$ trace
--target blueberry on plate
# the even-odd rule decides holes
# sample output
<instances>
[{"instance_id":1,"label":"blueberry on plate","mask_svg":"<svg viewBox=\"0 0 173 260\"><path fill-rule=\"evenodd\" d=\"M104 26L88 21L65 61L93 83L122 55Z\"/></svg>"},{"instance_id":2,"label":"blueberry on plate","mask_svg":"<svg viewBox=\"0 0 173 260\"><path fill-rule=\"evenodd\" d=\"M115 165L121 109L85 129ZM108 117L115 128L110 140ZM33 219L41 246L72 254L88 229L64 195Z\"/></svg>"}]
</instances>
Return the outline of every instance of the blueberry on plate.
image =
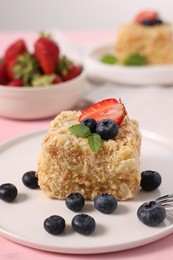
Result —
<instances>
[{"instance_id":1,"label":"blueberry on plate","mask_svg":"<svg viewBox=\"0 0 173 260\"><path fill-rule=\"evenodd\" d=\"M111 139L117 135L118 133L118 126L116 122L111 119L104 119L102 120L97 124L96 129L96 133L100 135L100 136L103 140L107 140Z\"/></svg>"},{"instance_id":2,"label":"blueberry on plate","mask_svg":"<svg viewBox=\"0 0 173 260\"><path fill-rule=\"evenodd\" d=\"M151 202L146 202L139 207L137 212L137 216L140 221L144 224L152 227L156 226L162 222L163 222L166 216L166 211L163 205L162 206L159 202L153 201L149 201Z\"/></svg>"},{"instance_id":3,"label":"blueberry on plate","mask_svg":"<svg viewBox=\"0 0 173 260\"><path fill-rule=\"evenodd\" d=\"M10 183L6 183L1 185L0 186L0 199L4 200L2 201L10 202L14 200L17 196L18 192L16 186Z\"/></svg>"},{"instance_id":4,"label":"blueberry on plate","mask_svg":"<svg viewBox=\"0 0 173 260\"><path fill-rule=\"evenodd\" d=\"M49 233L53 235L57 235L63 232L65 228L65 222L64 218L58 215L53 215L49 217L44 220L44 229Z\"/></svg>"},{"instance_id":5,"label":"blueberry on plate","mask_svg":"<svg viewBox=\"0 0 173 260\"><path fill-rule=\"evenodd\" d=\"M80 211L83 207L85 203L85 200L83 196L81 196L83 195L77 192L74 192L72 193L66 197L65 203L66 203L67 208L68 208L73 211L76 212Z\"/></svg>"},{"instance_id":6,"label":"blueberry on plate","mask_svg":"<svg viewBox=\"0 0 173 260\"><path fill-rule=\"evenodd\" d=\"M95 119L93 118L84 118L81 122L81 124L83 124L89 128L90 128L90 130L92 133L95 132L97 123Z\"/></svg>"},{"instance_id":7,"label":"blueberry on plate","mask_svg":"<svg viewBox=\"0 0 173 260\"><path fill-rule=\"evenodd\" d=\"M38 179L35 174L37 172L33 171L29 171L23 174L25 175L22 176L22 180L25 186L31 189L35 189L39 187L38 183Z\"/></svg>"},{"instance_id":8,"label":"blueberry on plate","mask_svg":"<svg viewBox=\"0 0 173 260\"><path fill-rule=\"evenodd\" d=\"M156 171L148 170L141 172L141 179L140 186L146 191L152 191L156 189L160 186L162 180L161 175Z\"/></svg>"},{"instance_id":9,"label":"blueberry on plate","mask_svg":"<svg viewBox=\"0 0 173 260\"><path fill-rule=\"evenodd\" d=\"M105 193L105 194L98 195L94 200L94 205L97 210L103 213L108 214L112 213L117 207L117 201L115 197L113 195Z\"/></svg>"},{"instance_id":10,"label":"blueberry on plate","mask_svg":"<svg viewBox=\"0 0 173 260\"><path fill-rule=\"evenodd\" d=\"M94 218L86 214L79 214L75 216L74 216L72 220L72 228L77 232L83 235L88 235L92 233L92 231L93 233L96 227L96 224Z\"/></svg>"}]
</instances>

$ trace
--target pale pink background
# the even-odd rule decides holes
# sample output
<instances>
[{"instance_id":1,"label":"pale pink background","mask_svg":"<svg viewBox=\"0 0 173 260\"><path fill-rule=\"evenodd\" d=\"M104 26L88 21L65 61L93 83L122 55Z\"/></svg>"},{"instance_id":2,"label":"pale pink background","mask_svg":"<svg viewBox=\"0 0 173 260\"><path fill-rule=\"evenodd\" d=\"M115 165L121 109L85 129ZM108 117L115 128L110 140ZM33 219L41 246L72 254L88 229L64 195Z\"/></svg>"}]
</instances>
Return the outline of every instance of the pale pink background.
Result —
<instances>
[{"instance_id":1,"label":"pale pink background","mask_svg":"<svg viewBox=\"0 0 173 260\"><path fill-rule=\"evenodd\" d=\"M68 255L55 253L51 253L37 250L20 245L0 237L0 260L6 260L10 259L21 260L57 260L90 259L105 259L138 260L136 259L144 260L148 259L149 260L162 259L173 260L173 234L148 245L125 251L105 254L93 255ZM156 113L161 114L161 117L164 122L163 125L158 122L153 122L152 118L148 118L142 110L137 111L133 103L128 102L126 95L128 106L134 116L139 116L144 115L141 118L141 123L142 127L155 131L157 130L161 134L165 134L169 137L173 137L173 124L169 124L169 130L166 124L169 122L172 115L172 110L171 106L172 102L171 94L173 94L172 88L165 90L161 88L155 88L155 87L150 90L155 98L151 101L153 104L153 110L149 112L151 116ZM45 127L48 127L51 118L46 120L30 121L18 121L2 118L0 118L0 143L1 143L19 135L27 133L31 131ZM66 38L73 44L80 45L80 52L85 45L101 41L103 39L108 39L113 40L115 35L114 32L91 32L68 32L64 33ZM7 44L22 34L31 44L37 34L29 33L20 33L8 33L0 34L0 43L1 45L0 54L5 50ZM140 101L137 96L141 96L140 90L135 91L133 90L128 94L135 93L136 101L140 108ZM96 98L106 96L103 89L103 88L98 92L94 91L92 97L95 92ZM148 92L142 89L142 96L143 100L149 103L148 96ZM161 107L162 98L167 98L168 99L167 106ZM126 89L122 91L126 92ZM146 109L147 111L147 104Z\"/></svg>"}]
</instances>

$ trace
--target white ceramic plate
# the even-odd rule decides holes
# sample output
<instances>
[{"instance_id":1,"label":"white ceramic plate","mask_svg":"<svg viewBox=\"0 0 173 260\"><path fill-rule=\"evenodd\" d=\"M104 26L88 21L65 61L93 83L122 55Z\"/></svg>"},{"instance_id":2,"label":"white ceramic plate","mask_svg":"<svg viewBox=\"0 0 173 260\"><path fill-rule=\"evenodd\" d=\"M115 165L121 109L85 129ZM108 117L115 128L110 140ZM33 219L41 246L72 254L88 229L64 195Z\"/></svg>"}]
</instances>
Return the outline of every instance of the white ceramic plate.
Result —
<instances>
[{"instance_id":1,"label":"white ceramic plate","mask_svg":"<svg viewBox=\"0 0 173 260\"><path fill-rule=\"evenodd\" d=\"M140 191L136 199L131 201L119 202L117 210L113 214L107 215L101 213L94 209L93 202L87 201L83 212L89 214L95 218L97 224L95 232L87 237L74 232L71 226L71 221L75 213L66 208L64 201L52 200L48 198L39 190L31 190L24 186L22 182L22 175L29 170L35 170L38 154L41 150L40 145L42 139L46 132L44 129L12 140L0 146L0 184L7 182L11 182L17 186L19 194L15 201L10 204L0 200L0 206L1 210L0 217L0 234L8 239L27 246L43 250L66 253L87 254L117 251L135 247L155 241L173 232L173 219L168 216L162 224L154 228L146 226L139 221L136 214L138 207L144 202L155 198L166 193L173 192L172 187L172 169L173 147L169 141L154 134L143 131L143 138L141 156L142 163L141 170L152 169L160 172L163 179L162 183L158 190L149 193ZM58 214L64 217L66 221L66 227L65 232L58 236L51 235L44 230L43 226L43 222L49 215Z\"/></svg>"},{"instance_id":2,"label":"white ceramic plate","mask_svg":"<svg viewBox=\"0 0 173 260\"><path fill-rule=\"evenodd\" d=\"M112 82L133 85L137 85L158 84L173 84L173 65L155 65L135 66L111 65L103 63L100 60L101 57L105 55L110 54L116 55L115 50L113 44L107 43L96 45L88 49L86 52L84 60L85 66L87 70L88 78L99 81L108 81Z\"/></svg>"}]
</instances>

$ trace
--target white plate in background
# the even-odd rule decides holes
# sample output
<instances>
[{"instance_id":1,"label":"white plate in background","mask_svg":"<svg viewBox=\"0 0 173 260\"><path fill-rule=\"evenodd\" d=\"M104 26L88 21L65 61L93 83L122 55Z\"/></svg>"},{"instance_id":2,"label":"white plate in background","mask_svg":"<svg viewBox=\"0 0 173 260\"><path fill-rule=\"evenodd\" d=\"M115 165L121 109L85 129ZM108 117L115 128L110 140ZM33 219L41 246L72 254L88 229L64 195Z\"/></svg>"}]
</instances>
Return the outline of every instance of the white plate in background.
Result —
<instances>
[{"instance_id":1,"label":"white plate in background","mask_svg":"<svg viewBox=\"0 0 173 260\"><path fill-rule=\"evenodd\" d=\"M84 63L86 68L88 77L94 81L110 81L110 82L133 85L147 85L151 84L158 85L168 85L173 83L173 65L155 65L133 66L126 66L114 64L106 64L100 61L100 58L106 55L111 54L116 56L114 44L106 43L101 43L103 44L98 44L91 47L86 51L84 59Z\"/></svg>"}]
</instances>

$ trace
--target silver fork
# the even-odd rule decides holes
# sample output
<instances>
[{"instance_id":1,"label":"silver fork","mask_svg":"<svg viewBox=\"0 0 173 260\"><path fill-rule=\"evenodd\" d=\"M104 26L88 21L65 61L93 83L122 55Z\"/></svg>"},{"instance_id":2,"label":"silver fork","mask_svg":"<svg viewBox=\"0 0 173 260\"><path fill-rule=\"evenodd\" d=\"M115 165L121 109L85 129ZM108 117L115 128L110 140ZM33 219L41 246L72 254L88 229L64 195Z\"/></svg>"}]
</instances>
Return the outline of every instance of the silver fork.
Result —
<instances>
[{"instance_id":1,"label":"silver fork","mask_svg":"<svg viewBox=\"0 0 173 260\"><path fill-rule=\"evenodd\" d=\"M173 192L172 194L168 194L160 197L155 200L160 203L167 209L170 209L168 208L173 207Z\"/></svg>"}]
</instances>

